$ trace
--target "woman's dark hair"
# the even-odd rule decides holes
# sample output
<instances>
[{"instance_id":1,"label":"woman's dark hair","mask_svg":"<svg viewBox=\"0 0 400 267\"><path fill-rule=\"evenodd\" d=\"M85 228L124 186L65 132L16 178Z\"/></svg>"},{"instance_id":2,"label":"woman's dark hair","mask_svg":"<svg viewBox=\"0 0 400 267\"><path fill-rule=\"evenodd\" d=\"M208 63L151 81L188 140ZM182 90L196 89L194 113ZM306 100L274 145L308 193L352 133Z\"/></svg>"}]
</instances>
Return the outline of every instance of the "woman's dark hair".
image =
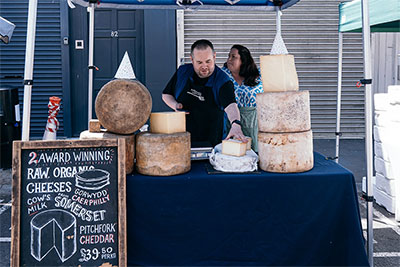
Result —
<instances>
[{"instance_id":1,"label":"woman's dark hair","mask_svg":"<svg viewBox=\"0 0 400 267\"><path fill-rule=\"evenodd\" d=\"M244 84L248 86L254 86L258 84L259 83L255 80L260 76L260 74L256 65L253 58L252 57L250 51L245 47L241 45L236 44L231 47L231 49L237 49L242 63L240 67L239 75L243 77L244 77ZM227 67L227 65L225 62L224 66Z\"/></svg>"}]
</instances>

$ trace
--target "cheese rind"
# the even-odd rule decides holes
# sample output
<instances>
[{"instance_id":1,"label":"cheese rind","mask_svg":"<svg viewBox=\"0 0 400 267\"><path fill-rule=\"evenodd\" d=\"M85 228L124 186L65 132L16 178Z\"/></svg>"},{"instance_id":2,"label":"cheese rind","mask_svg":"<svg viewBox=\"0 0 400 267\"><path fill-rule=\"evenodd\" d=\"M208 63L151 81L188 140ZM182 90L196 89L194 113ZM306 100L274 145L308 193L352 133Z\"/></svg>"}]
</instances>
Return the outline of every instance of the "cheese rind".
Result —
<instances>
[{"instance_id":1,"label":"cheese rind","mask_svg":"<svg viewBox=\"0 0 400 267\"><path fill-rule=\"evenodd\" d=\"M123 135L111 133L104 130L101 131L97 133L89 132L88 130L86 131L81 132L80 137L81 140L94 139L116 139L121 138L125 139L125 166L126 174L130 174L133 170L134 166L135 141L135 135L133 134L127 135Z\"/></svg>"},{"instance_id":2,"label":"cheese rind","mask_svg":"<svg viewBox=\"0 0 400 267\"><path fill-rule=\"evenodd\" d=\"M132 134L143 126L148 119L152 108L152 98L147 88L137 80L127 80L117 79L109 82L102 87L96 98L95 105L96 114L102 126L111 132L119 134Z\"/></svg>"},{"instance_id":3,"label":"cheese rind","mask_svg":"<svg viewBox=\"0 0 400 267\"><path fill-rule=\"evenodd\" d=\"M261 75L263 86L264 92L283 91L298 91L299 87L298 78L297 74L293 55L265 55L260 57L260 65Z\"/></svg>"},{"instance_id":4,"label":"cheese rind","mask_svg":"<svg viewBox=\"0 0 400 267\"><path fill-rule=\"evenodd\" d=\"M310 100L308 91L300 91L296 92L270 92L257 94L256 98L258 126L260 132L281 133L307 131L311 129L310 110Z\"/></svg>"},{"instance_id":5,"label":"cheese rind","mask_svg":"<svg viewBox=\"0 0 400 267\"><path fill-rule=\"evenodd\" d=\"M89 132L99 132L101 131L101 127L100 123L98 119L90 119L89 122Z\"/></svg>"},{"instance_id":6,"label":"cheese rind","mask_svg":"<svg viewBox=\"0 0 400 267\"><path fill-rule=\"evenodd\" d=\"M230 139L228 140L223 140L222 143L222 154L240 157L246 154L247 147L247 143L245 142L240 141L238 140Z\"/></svg>"},{"instance_id":7,"label":"cheese rind","mask_svg":"<svg viewBox=\"0 0 400 267\"><path fill-rule=\"evenodd\" d=\"M136 168L138 172L145 175L160 176L170 176L184 173L189 171L191 167L190 133L186 132L185 133L163 134L143 132L136 135Z\"/></svg>"},{"instance_id":8,"label":"cheese rind","mask_svg":"<svg viewBox=\"0 0 400 267\"><path fill-rule=\"evenodd\" d=\"M258 132L258 144L259 152L260 168L265 171L283 173L288 173L303 172L312 169L314 164L313 159L313 148L312 131L310 130L305 132L291 133L266 133Z\"/></svg>"},{"instance_id":9,"label":"cheese rind","mask_svg":"<svg viewBox=\"0 0 400 267\"><path fill-rule=\"evenodd\" d=\"M162 133L169 134L182 132L186 132L186 125L185 112L154 112L156 113L151 113L150 118L150 131L153 133Z\"/></svg>"}]
</instances>

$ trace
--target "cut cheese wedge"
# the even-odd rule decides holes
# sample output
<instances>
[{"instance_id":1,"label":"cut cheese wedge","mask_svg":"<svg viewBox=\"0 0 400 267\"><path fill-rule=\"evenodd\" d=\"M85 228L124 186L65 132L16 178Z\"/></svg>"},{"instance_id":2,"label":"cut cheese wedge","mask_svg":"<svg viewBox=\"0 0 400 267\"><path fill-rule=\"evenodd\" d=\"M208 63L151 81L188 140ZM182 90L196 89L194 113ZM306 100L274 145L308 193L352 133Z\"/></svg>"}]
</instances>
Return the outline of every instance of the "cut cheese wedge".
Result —
<instances>
[{"instance_id":1,"label":"cut cheese wedge","mask_svg":"<svg viewBox=\"0 0 400 267\"><path fill-rule=\"evenodd\" d=\"M247 143L248 143L237 140L231 139L227 140L223 140L222 143L222 154L223 154L240 157L246 154L247 147Z\"/></svg>"},{"instance_id":2,"label":"cut cheese wedge","mask_svg":"<svg viewBox=\"0 0 400 267\"><path fill-rule=\"evenodd\" d=\"M168 134L175 133L186 132L186 127L185 112L157 112L155 113L151 113L150 118L150 131L153 133L161 133Z\"/></svg>"},{"instance_id":3,"label":"cut cheese wedge","mask_svg":"<svg viewBox=\"0 0 400 267\"><path fill-rule=\"evenodd\" d=\"M265 55L260 57L260 65L261 75L263 86L264 92L281 91L298 91L299 87L298 78L297 74L293 55Z\"/></svg>"}]
</instances>

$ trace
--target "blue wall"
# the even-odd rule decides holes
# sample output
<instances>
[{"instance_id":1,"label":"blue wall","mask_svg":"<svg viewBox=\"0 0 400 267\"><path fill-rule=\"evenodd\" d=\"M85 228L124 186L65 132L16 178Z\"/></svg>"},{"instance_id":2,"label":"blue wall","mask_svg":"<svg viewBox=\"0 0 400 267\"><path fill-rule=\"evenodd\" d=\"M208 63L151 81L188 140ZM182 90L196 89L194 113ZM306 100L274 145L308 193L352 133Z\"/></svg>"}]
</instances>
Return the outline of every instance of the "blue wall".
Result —
<instances>
[{"instance_id":1,"label":"blue wall","mask_svg":"<svg viewBox=\"0 0 400 267\"><path fill-rule=\"evenodd\" d=\"M176 69L176 18L174 10L146 10L144 11L145 57L145 71L146 75L145 84L152 96L153 104L153 111L166 111L171 109L162 102L161 95L163 90Z\"/></svg>"}]
</instances>

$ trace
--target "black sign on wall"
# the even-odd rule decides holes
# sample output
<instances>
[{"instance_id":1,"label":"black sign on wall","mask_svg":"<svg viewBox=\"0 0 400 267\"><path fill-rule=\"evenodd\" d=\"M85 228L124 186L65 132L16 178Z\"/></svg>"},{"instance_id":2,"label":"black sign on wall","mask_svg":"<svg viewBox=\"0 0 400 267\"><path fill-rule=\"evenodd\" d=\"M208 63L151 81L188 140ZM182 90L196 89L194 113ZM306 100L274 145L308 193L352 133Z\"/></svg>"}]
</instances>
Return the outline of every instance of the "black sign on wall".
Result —
<instances>
[{"instance_id":1,"label":"black sign on wall","mask_svg":"<svg viewBox=\"0 0 400 267\"><path fill-rule=\"evenodd\" d=\"M13 199L12 222L11 266L126 266L126 245L125 186L125 161L124 140L77 140L18 142L14 142L13 167Z\"/></svg>"}]
</instances>

